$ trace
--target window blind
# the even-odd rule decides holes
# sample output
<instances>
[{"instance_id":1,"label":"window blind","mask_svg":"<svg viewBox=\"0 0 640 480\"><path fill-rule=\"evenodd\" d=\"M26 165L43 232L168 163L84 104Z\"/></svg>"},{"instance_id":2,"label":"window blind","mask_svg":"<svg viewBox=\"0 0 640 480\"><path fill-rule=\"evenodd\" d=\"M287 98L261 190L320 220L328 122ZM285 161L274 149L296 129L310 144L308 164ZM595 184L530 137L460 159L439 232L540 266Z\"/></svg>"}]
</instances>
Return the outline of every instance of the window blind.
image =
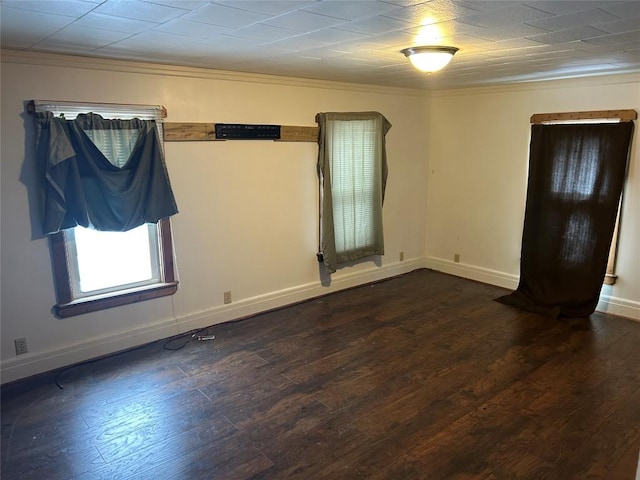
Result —
<instances>
[{"instance_id":1,"label":"window blind","mask_svg":"<svg viewBox=\"0 0 640 480\"><path fill-rule=\"evenodd\" d=\"M375 187L379 184L378 173L381 169L377 163L378 155L376 155L377 139L375 121L369 120L361 120L341 121L331 122L331 127L329 132L331 149L331 179L333 203L334 227L336 243L336 254L368 247L375 242L374 230L377 220L375 215L382 203L379 188Z\"/></svg>"}]
</instances>

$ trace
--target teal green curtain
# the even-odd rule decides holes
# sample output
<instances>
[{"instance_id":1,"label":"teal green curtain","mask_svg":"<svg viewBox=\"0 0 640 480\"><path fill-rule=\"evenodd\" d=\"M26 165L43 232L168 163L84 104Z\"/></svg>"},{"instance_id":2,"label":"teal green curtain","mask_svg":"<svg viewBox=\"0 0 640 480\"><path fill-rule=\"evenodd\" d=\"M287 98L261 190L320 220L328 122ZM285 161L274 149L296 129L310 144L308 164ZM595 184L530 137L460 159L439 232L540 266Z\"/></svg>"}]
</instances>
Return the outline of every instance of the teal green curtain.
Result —
<instances>
[{"instance_id":1,"label":"teal green curtain","mask_svg":"<svg viewBox=\"0 0 640 480\"><path fill-rule=\"evenodd\" d=\"M52 234L64 229L80 226L103 231L127 231L146 223L155 223L178 212L166 168L162 148L155 121L135 119L105 119L94 113L82 114L71 120L58 117L47 111L35 113L38 146L37 151L45 199L43 219L43 230L45 234ZM90 136L95 138L105 151L99 149Z\"/></svg>"}]
</instances>

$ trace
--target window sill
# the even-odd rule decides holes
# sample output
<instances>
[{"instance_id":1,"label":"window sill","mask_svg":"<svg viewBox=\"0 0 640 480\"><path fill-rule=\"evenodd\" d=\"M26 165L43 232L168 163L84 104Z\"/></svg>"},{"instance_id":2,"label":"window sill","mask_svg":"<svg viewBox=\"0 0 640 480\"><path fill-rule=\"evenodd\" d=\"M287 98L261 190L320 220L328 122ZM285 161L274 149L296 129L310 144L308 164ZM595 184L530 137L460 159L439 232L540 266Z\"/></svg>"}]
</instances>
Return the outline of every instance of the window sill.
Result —
<instances>
[{"instance_id":1,"label":"window sill","mask_svg":"<svg viewBox=\"0 0 640 480\"><path fill-rule=\"evenodd\" d=\"M115 292L107 294L81 298L68 303L54 305L54 313L59 317L64 318L123 305L130 304L159 297L173 295L177 290L178 282L169 282Z\"/></svg>"}]
</instances>

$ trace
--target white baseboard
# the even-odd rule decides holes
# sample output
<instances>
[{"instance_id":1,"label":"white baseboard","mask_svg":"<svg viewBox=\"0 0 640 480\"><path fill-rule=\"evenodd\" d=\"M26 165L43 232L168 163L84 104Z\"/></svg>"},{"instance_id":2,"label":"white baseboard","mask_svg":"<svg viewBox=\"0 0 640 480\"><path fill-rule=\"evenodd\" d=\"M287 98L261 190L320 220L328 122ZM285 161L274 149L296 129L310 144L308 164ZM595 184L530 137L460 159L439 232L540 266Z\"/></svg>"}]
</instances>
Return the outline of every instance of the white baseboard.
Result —
<instances>
[{"instance_id":1,"label":"white baseboard","mask_svg":"<svg viewBox=\"0 0 640 480\"><path fill-rule=\"evenodd\" d=\"M91 338L79 343L60 346L41 352L31 352L18 357L5 360L1 362L0 373L1 383L3 384L95 358L111 354L175 335L179 333L175 319L167 319L162 321L149 324L132 329Z\"/></svg>"},{"instance_id":2,"label":"white baseboard","mask_svg":"<svg viewBox=\"0 0 640 480\"><path fill-rule=\"evenodd\" d=\"M330 285L324 285L319 281L301 285L245 299L226 305L216 306L206 310L152 323L130 330L94 337L80 343L60 346L47 351L30 353L4 361L0 365L0 383L6 383L131 348L196 329L227 322L310 299L334 292L403 274L421 268L428 268L461 277L514 290L518 284L518 276L476 266L458 263L435 257L428 257L404 261L351 273L344 269L334 274ZM603 294L596 310L640 321L640 303Z\"/></svg>"},{"instance_id":3,"label":"white baseboard","mask_svg":"<svg viewBox=\"0 0 640 480\"><path fill-rule=\"evenodd\" d=\"M637 302L625 299L615 297L604 294L601 294L599 302L596 308L597 311L625 317L638 321L640 321L640 302Z\"/></svg>"},{"instance_id":4,"label":"white baseboard","mask_svg":"<svg viewBox=\"0 0 640 480\"><path fill-rule=\"evenodd\" d=\"M324 285L319 281L301 285L237 301L231 304L216 306L206 310L152 323L129 330L94 337L78 343L56 347L46 351L29 353L3 361L0 366L0 383L6 383L124 350L200 328L238 319L273 309L282 307L341 290L399 275L424 267L424 260L420 258L352 272L343 269L334 274L330 285Z\"/></svg>"},{"instance_id":5,"label":"white baseboard","mask_svg":"<svg viewBox=\"0 0 640 480\"><path fill-rule=\"evenodd\" d=\"M424 267L423 259L414 259L395 263L376 268L347 273L343 269L334 274L330 285L323 285L319 282L314 282L238 301L231 304L216 307L182 317L178 319L181 331L187 331L242 318L262 312L318 297L330 293L400 275Z\"/></svg>"},{"instance_id":6,"label":"white baseboard","mask_svg":"<svg viewBox=\"0 0 640 480\"><path fill-rule=\"evenodd\" d=\"M517 288L519 276L515 275L463 263L458 263L448 260L436 257L426 257L425 262L425 267L435 270L461 277L505 288L512 289Z\"/></svg>"},{"instance_id":7,"label":"white baseboard","mask_svg":"<svg viewBox=\"0 0 640 480\"><path fill-rule=\"evenodd\" d=\"M457 263L444 259L436 257L427 257L425 260L425 266L431 269L505 288L512 289L518 288L519 276L472 265ZM640 321L640 302L615 297L604 294L601 294L596 310L600 312L608 313L629 318L633 320Z\"/></svg>"}]
</instances>

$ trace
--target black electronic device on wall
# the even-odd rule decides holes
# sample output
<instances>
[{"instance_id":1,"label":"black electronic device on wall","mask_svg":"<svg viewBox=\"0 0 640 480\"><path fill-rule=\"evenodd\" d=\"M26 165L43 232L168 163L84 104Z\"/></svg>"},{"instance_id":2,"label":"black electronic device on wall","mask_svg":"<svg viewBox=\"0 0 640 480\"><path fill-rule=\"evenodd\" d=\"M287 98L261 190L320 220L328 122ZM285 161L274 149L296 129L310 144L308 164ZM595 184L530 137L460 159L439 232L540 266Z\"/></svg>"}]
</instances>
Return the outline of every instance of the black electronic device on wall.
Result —
<instances>
[{"instance_id":1,"label":"black electronic device on wall","mask_svg":"<svg viewBox=\"0 0 640 480\"><path fill-rule=\"evenodd\" d=\"M266 125L244 124L237 124L215 123L215 135L216 139L227 140L265 139L270 140L280 139L281 135L281 125Z\"/></svg>"}]
</instances>

